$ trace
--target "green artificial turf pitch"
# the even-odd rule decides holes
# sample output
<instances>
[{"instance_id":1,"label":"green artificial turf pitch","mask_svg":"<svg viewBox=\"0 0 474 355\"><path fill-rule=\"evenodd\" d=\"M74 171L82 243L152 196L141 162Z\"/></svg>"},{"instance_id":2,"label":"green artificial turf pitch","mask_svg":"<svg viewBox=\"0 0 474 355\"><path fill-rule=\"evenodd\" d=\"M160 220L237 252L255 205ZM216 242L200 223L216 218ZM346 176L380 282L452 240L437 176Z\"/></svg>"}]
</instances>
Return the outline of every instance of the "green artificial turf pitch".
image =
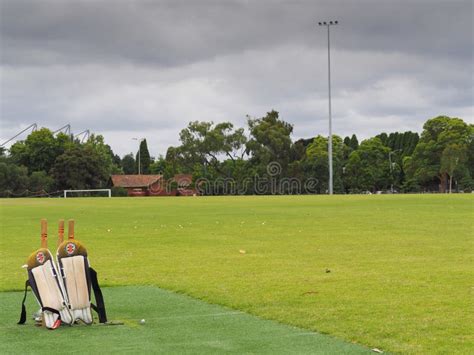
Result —
<instances>
[{"instance_id":1,"label":"green artificial turf pitch","mask_svg":"<svg viewBox=\"0 0 474 355\"><path fill-rule=\"evenodd\" d=\"M49 354L53 351L103 353L127 352L132 353L200 353L204 354L221 353L313 354L324 353L363 354L371 353L362 347L346 343L331 337L265 320L241 312L210 304L154 287L118 287L104 289L104 295L107 305L110 320L123 323L123 325L63 326L54 331L49 331L44 328L34 326L30 318L25 325L14 325L19 313L19 305L22 295L17 292L8 292L0 293L1 303L7 305L0 322L0 342L2 346L2 353L40 353ZM30 314L39 308L33 300L27 304ZM140 319L145 319L145 323L141 324Z\"/></svg>"},{"instance_id":2,"label":"green artificial turf pitch","mask_svg":"<svg viewBox=\"0 0 474 355\"><path fill-rule=\"evenodd\" d=\"M474 348L473 282L474 278L473 238L474 196L470 194L454 195L295 196L272 196L153 198L0 199L1 217L0 257L0 291L21 291L27 273L21 268L29 254L39 246L39 219L48 218L53 247L58 218L76 219L76 237L87 246L92 266L98 271L101 283L106 286L155 286L266 319L332 336L347 342L391 352L416 353L472 353ZM159 304L150 302L143 305L152 313Z\"/></svg>"}]
</instances>

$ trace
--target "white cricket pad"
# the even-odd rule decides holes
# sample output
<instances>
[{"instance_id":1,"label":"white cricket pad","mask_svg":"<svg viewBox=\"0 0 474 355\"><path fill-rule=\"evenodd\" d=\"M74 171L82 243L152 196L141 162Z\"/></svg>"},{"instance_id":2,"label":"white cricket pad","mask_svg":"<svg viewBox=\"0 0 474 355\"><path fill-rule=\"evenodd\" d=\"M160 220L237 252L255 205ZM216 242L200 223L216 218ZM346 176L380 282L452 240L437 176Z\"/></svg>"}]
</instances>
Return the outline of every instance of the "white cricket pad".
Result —
<instances>
[{"instance_id":1,"label":"white cricket pad","mask_svg":"<svg viewBox=\"0 0 474 355\"><path fill-rule=\"evenodd\" d=\"M57 276L57 273L54 265L51 259L46 261L43 265L38 266L31 269L31 273L34 279L38 294L37 299L39 304L44 308L50 308L59 311L61 317L61 321L68 324L72 324L72 317L68 309L61 287L61 282ZM43 310L43 319L47 328L55 328L55 324L59 317L59 315L48 310Z\"/></svg>"},{"instance_id":2,"label":"white cricket pad","mask_svg":"<svg viewBox=\"0 0 474 355\"><path fill-rule=\"evenodd\" d=\"M67 301L72 315L73 321L80 320L87 324L92 324L93 320L91 311L90 296L90 285L87 278L86 271L86 260L84 256L80 255L75 256L60 258L59 263L62 270L63 280L66 292Z\"/></svg>"}]
</instances>

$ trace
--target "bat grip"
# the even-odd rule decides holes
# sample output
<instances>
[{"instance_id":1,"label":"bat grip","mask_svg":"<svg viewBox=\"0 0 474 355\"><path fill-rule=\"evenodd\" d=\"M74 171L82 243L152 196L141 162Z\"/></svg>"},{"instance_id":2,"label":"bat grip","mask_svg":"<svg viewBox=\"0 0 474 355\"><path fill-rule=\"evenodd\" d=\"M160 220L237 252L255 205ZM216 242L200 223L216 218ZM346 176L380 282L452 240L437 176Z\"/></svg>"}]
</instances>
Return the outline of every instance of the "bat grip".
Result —
<instances>
[{"instance_id":1,"label":"bat grip","mask_svg":"<svg viewBox=\"0 0 474 355\"><path fill-rule=\"evenodd\" d=\"M47 221L46 219L42 219L41 222L41 246L42 248L46 248L48 247L47 242Z\"/></svg>"},{"instance_id":2,"label":"bat grip","mask_svg":"<svg viewBox=\"0 0 474 355\"><path fill-rule=\"evenodd\" d=\"M59 220L58 233L58 246L63 242L64 238L64 220L60 219L62 220Z\"/></svg>"},{"instance_id":3,"label":"bat grip","mask_svg":"<svg viewBox=\"0 0 474 355\"><path fill-rule=\"evenodd\" d=\"M70 240L74 239L74 220L69 220L68 223L68 239Z\"/></svg>"}]
</instances>

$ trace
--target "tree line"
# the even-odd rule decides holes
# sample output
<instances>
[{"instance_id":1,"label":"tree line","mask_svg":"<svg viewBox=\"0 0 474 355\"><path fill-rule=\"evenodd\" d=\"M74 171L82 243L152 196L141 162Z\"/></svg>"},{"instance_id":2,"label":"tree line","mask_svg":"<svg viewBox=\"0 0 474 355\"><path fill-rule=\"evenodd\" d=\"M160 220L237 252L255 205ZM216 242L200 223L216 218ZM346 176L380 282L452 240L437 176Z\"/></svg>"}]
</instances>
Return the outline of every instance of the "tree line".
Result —
<instances>
[{"instance_id":1,"label":"tree line","mask_svg":"<svg viewBox=\"0 0 474 355\"><path fill-rule=\"evenodd\" d=\"M8 151L0 149L0 195L8 197L25 196L42 196L66 189L82 189L103 188L107 186L111 173L122 173L121 158L113 154L111 147L104 143L104 138L99 135L91 135L85 144L69 135L62 133L55 135L46 127L33 132L23 141L18 141L12 145Z\"/></svg>"},{"instance_id":2,"label":"tree line","mask_svg":"<svg viewBox=\"0 0 474 355\"><path fill-rule=\"evenodd\" d=\"M101 135L91 135L87 142L82 143L62 133L56 135L44 128L31 133L25 140L16 142L9 150L0 150L0 192L4 197L44 191L49 192L67 189L83 189L102 188L110 186L110 174L137 174L139 166L141 174L163 174L166 179L178 174L192 174L194 180L205 179L213 181L220 179L230 180L237 184L256 177L266 175L269 164L278 164L279 170L276 179L291 178L300 180L311 179L317 182L314 193L326 193L328 188L328 138L320 135L309 139L292 140L293 125L281 119L278 112L272 111L259 118L247 117L247 128L237 128L230 122L219 123L195 121L189 123L179 134L179 145L167 149L166 155L155 158L150 156L146 139L140 142L139 152L127 154L121 158L114 154ZM438 116L425 122L421 135L412 131L403 132L383 133L360 142L355 134L349 137L333 136L334 193L357 193L381 191L422 192L472 191L474 184L474 125L468 124L461 119L444 116ZM248 184L244 193L249 194L256 193L254 185ZM223 194L223 189L215 188L209 194Z\"/></svg>"}]
</instances>

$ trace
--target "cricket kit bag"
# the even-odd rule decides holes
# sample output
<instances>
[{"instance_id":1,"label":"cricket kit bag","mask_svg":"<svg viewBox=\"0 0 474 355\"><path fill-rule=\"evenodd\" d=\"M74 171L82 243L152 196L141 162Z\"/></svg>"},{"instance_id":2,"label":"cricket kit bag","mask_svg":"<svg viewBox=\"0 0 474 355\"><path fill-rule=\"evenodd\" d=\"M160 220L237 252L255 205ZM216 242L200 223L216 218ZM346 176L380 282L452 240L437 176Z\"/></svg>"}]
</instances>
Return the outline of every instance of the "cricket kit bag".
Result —
<instances>
[{"instance_id":1,"label":"cricket kit bag","mask_svg":"<svg viewBox=\"0 0 474 355\"><path fill-rule=\"evenodd\" d=\"M71 325L80 320L89 325L93 323L92 308L98 313L100 323L107 323L107 318L102 293L99 286L96 271L89 266L86 249L81 243L74 239L74 221L69 221L68 240L63 241L64 227L64 221L60 221L56 264L47 246L46 220L42 220L42 248L33 253L28 259L27 265L28 273L28 279L25 285L25 293L22 304L22 309L19 324L24 324L26 320L26 312L25 303L28 285L32 289L41 308L43 323L48 329L56 329L62 323ZM97 305L91 304L91 289L93 290Z\"/></svg>"}]
</instances>

